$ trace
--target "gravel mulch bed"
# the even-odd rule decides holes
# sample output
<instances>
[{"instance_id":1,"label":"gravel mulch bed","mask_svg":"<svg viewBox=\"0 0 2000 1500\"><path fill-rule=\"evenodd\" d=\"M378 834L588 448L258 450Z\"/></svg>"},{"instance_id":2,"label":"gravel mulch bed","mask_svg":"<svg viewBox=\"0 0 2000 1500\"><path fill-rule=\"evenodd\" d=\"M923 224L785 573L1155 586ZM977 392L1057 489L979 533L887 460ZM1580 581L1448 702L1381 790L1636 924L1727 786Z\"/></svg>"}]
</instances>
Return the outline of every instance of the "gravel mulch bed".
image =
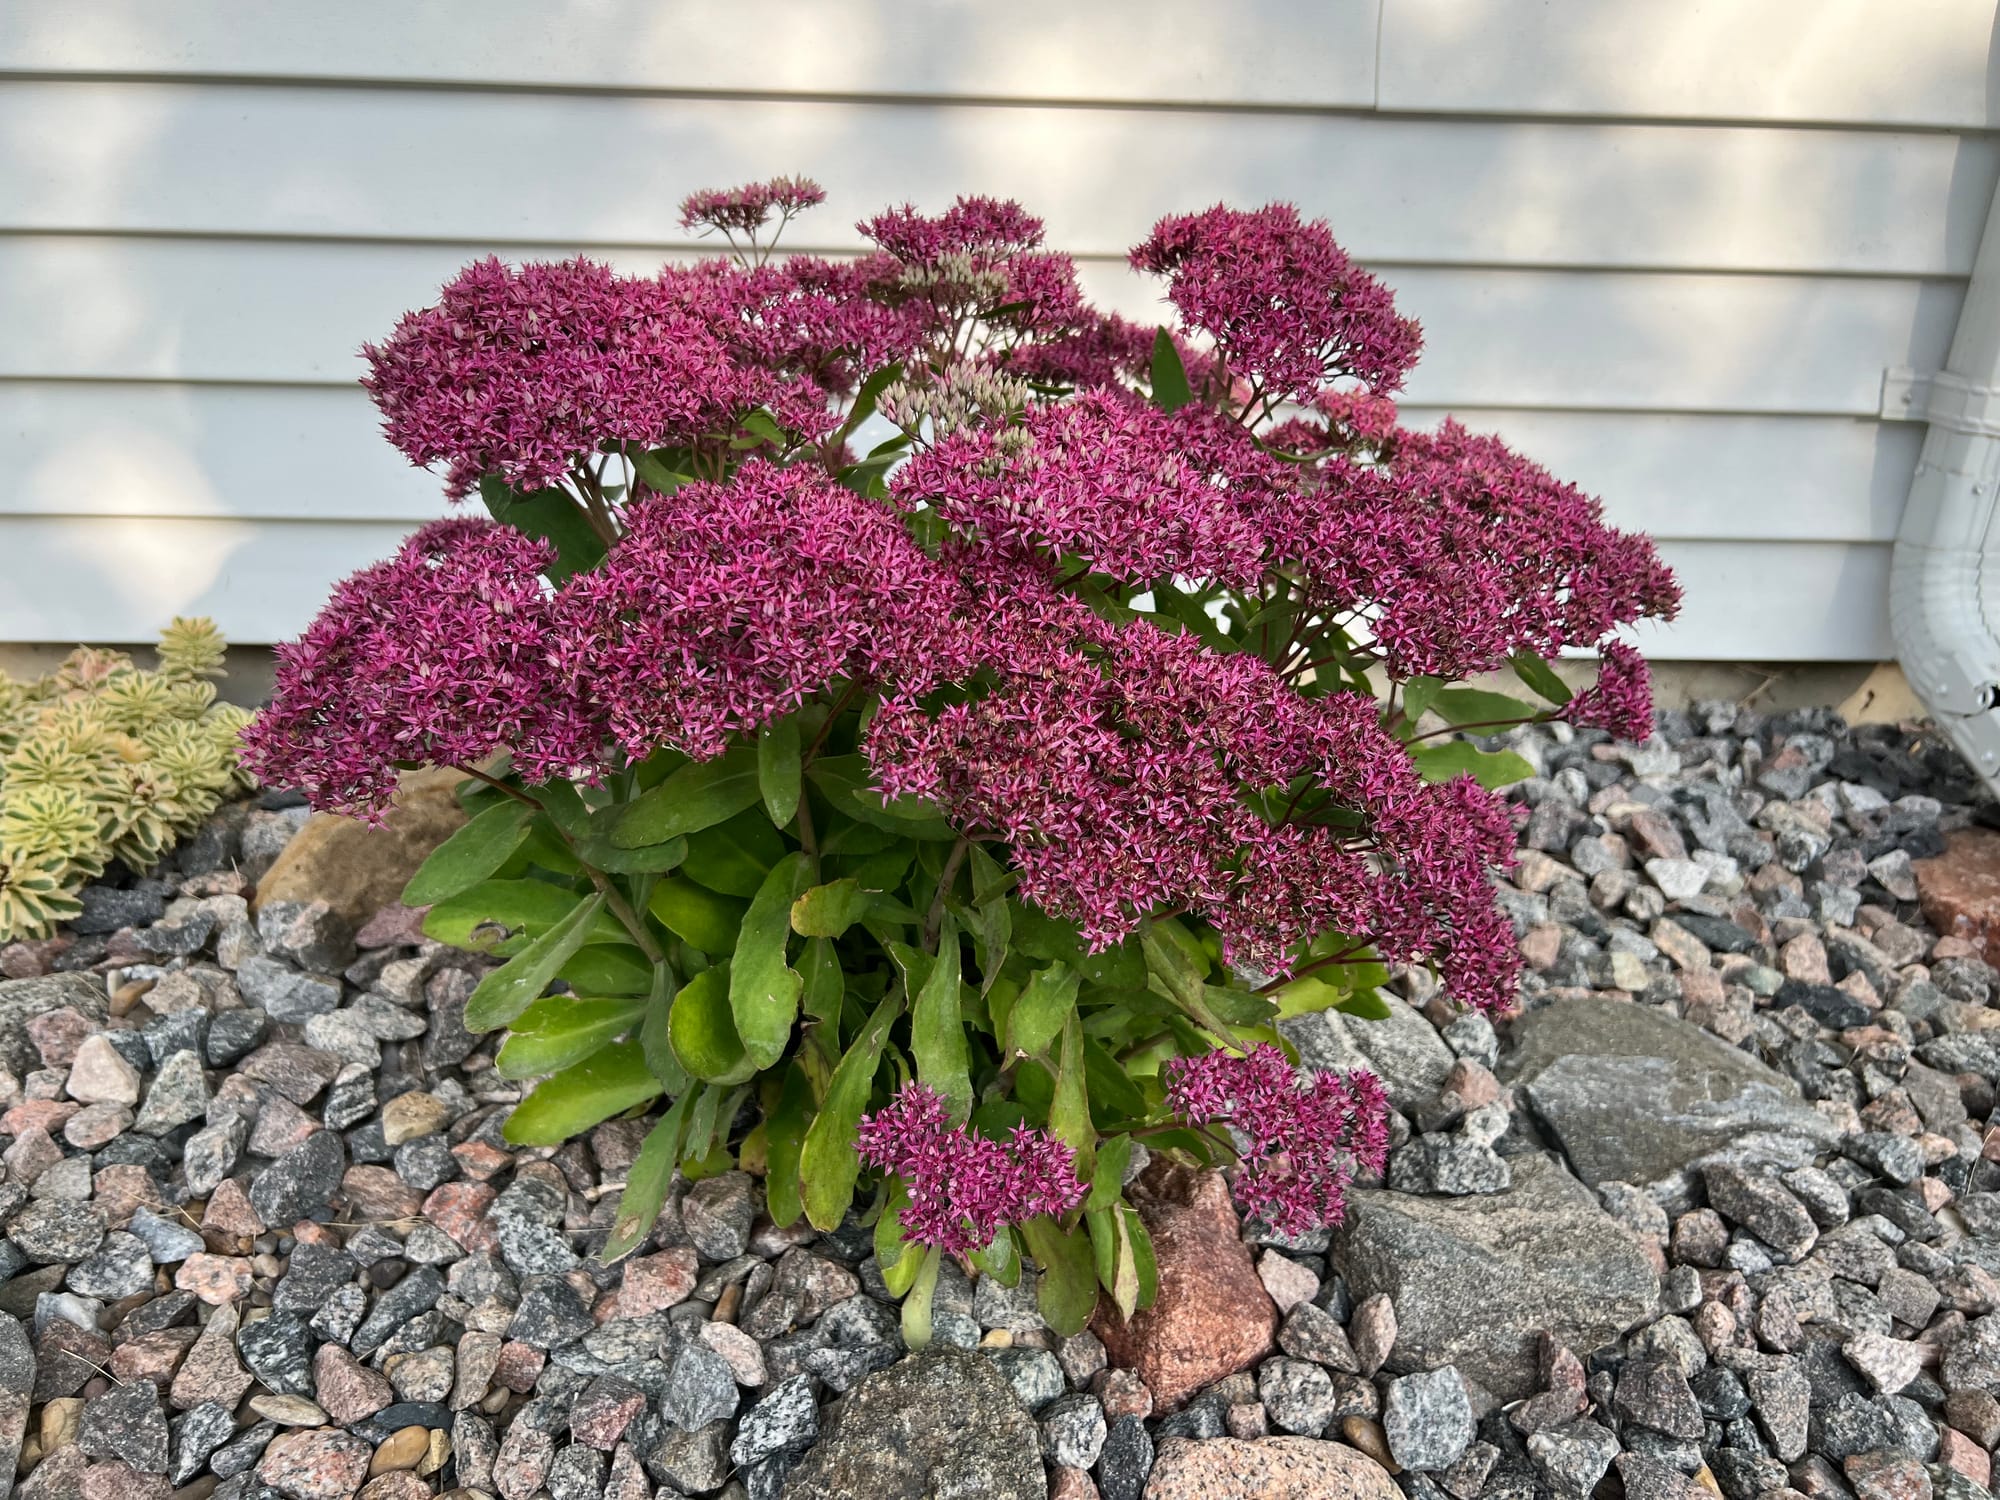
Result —
<instances>
[{"instance_id":1,"label":"gravel mulch bed","mask_svg":"<svg viewBox=\"0 0 2000 1500\"><path fill-rule=\"evenodd\" d=\"M1982 927L2000 869L1974 778L1921 730L1849 730L1823 711L1773 716L1703 704L1639 748L1543 728L1508 738L1542 773L1525 785L1521 862L1503 893L1530 968L1516 1018L1461 1017L1419 972L1397 976L1388 1021L1312 1015L1286 1024L1307 1061L1380 1073L1398 1112L1387 1182L1358 1191L1340 1232L1284 1242L1240 1226L1220 1182L1155 1163L1137 1183L1163 1262L1161 1304L1132 1323L1058 1339L1036 1314L1033 1290L941 1278L932 1350L908 1356L864 1227L776 1229L746 1173L678 1185L650 1243L619 1267L596 1260L647 1121L615 1121L558 1150L509 1147L500 1130L519 1093L461 1021L481 960L422 939L415 914L389 906L354 926L322 902L248 900L306 818L280 794L226 810L152 879L92 888L72 933L0 954L0 1465L27 1499L409 1500L457 1491L512 1500L640 1500L675 1494L765 1497L1364 1497L1374 1500L1759 1500L1984 1500L2000 1423L2000 1134L1987 1136L2000 1082L2000 983Z\"/></svg>"}]
</instances>

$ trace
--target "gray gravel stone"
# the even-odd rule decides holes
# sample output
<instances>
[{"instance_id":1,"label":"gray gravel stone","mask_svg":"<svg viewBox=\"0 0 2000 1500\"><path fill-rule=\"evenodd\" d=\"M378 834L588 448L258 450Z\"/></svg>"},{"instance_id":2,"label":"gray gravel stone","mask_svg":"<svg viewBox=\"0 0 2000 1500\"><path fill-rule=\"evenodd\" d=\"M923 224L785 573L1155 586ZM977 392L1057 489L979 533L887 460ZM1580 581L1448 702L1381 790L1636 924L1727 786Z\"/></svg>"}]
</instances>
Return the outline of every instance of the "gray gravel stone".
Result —
<instances>
[{"instance_id":1,"label":"gray gravel stone","mask_svg":"<svg viewBox=\"0 0 2000 1500\"><path fill-rule=\"evenodd\" d=\"M1302 1435L1317 1435L1333 1416L1335 1401L1333 1386L1326 1371L1310 1361L1281 1357L1265 1361L1258 1371L1256 1390L1273 1425L1284 1432Z\"/></svg>"},{"instance_id":2,"label":"gray gravel stone","mask_svg":"<svg viewBox=\"0 0 2000 1500\"><path fill-rule=\"evenodd\" d=\"M1437 1370L1405 1376L1388 1382L1381 1424L1394 1459L1405 1469L1436 1471L1447 1469L1462 1457L1475 1434L1475 1421L1469 1397L1456 1369L1448 1365Z\"/></svg>"},{"instance_id":3,"label":"gray gravel stone","mask_svg":"<svg viewBox=\"0 0 2000 1500\"><path fill-rule=\"evenodd\" d=\"M339 1007L343 986L337 981L305 974L281 960L261 954L246 958L236 971L236 980L246 1002L266 1012L272 1020L301 1026L313 1016L332 1012Z\"/></svg>"},{"instance_id":4,"label":"gray gravel stone","mask_svg":"<svg viewBox=\"0 0 2000 1500\"><path fill-rule=\"evenodd\" d=\"M347 1165L346 1154L338 1133L320 1130L256 1176L250 1187L250 1202L267 1225L286 1226L325 1207L339 1184Z\"/></svg>"},{"instance_id":5,"label":"gray gravel stone","mask_svg":"<svg viewBox=\"0 0 2000 1500\"><path fill-rule=\"evenodd\" d=\"M1558 1428L1533 1434L1526 1439L1527 1450L1554 1500L1587 1500L1621 1449L1615 1435L1594 1422L1580 1420Z\"/></svg>"},{"instance_id":6,"label":"gray gravel stone","mask_svg":"<svg viewBox=\"0 0 2000 1500\"><path fill-rule=\"evenodd\" d=\"M1080 1391L1059 1397L1042 1410L1040 1417L1043 1456L1050 1464L1088 1471L1096 1464L1108 1433L1104 1410L1097 1397Z\"/></svg>"}]
</instances>

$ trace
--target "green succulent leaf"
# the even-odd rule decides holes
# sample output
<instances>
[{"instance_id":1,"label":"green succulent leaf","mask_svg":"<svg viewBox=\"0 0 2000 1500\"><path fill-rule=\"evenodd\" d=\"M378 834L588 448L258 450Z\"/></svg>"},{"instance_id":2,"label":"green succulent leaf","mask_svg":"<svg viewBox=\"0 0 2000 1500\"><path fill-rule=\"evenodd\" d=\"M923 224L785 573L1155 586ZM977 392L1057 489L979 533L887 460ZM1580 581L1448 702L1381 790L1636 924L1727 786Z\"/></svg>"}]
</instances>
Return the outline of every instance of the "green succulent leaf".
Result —
<instances>
[{"instance_id":1,"label":"green succulent leaf","mask_svg":"<svg viewBox=\"0 0 2000 1500\"><path fill-rule=\"evenodd\" d=\"M794 1062L785 1070L776 1101L765 1117L767 1160L766 1190L768 1210L774 1223L785 1228L796 1222L802 1212L800 1166L806 1134L814 1113L811 1088L801 1064Z\"/></svg>"},{"instance_id":2,"label":"green succulent leaf","mask_svg":"<svg viewBox=\"0 0 2000 1500\"><path fill-rule=\"evenodd\" d=\"M1064 962L1056 961L1034 972L1009 1010L1007 1025L1007 1045L1011 1052L1033 1055L1042 1055L1061 1033L1066 1020L1075 1013L1081 975Z\"/></svg>"},{"instance_id":3,"label":"green succulent leaf","mask_svg":"<svg viewBox=\"0 0 2000 1500\"><path fill-rule=\"evenodd\" d=\"M756 751L741 746L716 759L684 765L632 801L614 824L609 841L616 847L632 849L658 844L715 826L754 806L760 798Z\"/></svg>"},{"instance_id":4,"label":"green succulent leaf","mask_svg":"<svg viewBox=\"0 0 2000 1500\"><path fill-rule=\"evenodd\" d=\"M1151 382L1154 403L1162 410L1171 413L1190 403L1195 398L1182 360L1171 333L1162 326L1156 332L1151 359Z\"/></svg>"},{"instance_id":5,"label":"green succulent leaf","mask_svg":"<svg viewBox=\"0 0 2000 1500\"><path fill-rule=\"evenodd\" d=\"M760 1070L772 1066L783 1055L797 1017L803 979L786 961L791 909L809 873L806 855L796 852L781 859L763 880L744 917L731 964L730 1003L737 1033L750 1059Z\"/></svg>"},{"instance_id":6,"label":"green succulent leaf","mask_svg":"<svg viewBox=\"0 0 2000 1500\"><path fill-rule=\"evenodd\" d=\"M1513 751L1484 752L1464 741L1453 741L1412 751L1412 759L1422 777L1429 782L1445 781L1461 775L1470 775L1486 790L1495 790L1529 778L1534 774L1532 764Z\"/></svg>"},{"instance_id":7,"label":"green succulent leaf","mask_svg":"<svg viewBox=\"0 0 2000 1500\"><path fill-rule=\"evenodd\" d=\"M1037 1216L1018 1227L1041 1271L1038 1295L1039 1310L1051 1329L1065 1337L1075 1337L1088 1325L1096 1305L1099 1286L1095 1256L1088 1232L1081 1227L1068 1231L1046 1216Z\"/></svg>"},{"instance_id":8,"label":"green succulent leaf","mask_svg":"<svg viewBox=\"0 0 2000 1500\"><path fill-rule=\"evenodd\" d=\"M512 1021L547 989L558 973L584 943L590 928L605 904L602 894L577 900L570 913L499 968L483 977L467 1002L463 1024L474 1033L496 1029Z\"/></svg>"},{"instance_id":9,"label":"green succulent leaf","mask_svg":"<svg viewBox=\"0 0 2000 1500\"><path fill-rule=\"evenodd\" d=\"M802 786L802 770L799 722L796 717L788 716L769 724L760 732L757 745L757 763L760 794L771 823L781 828L790 824L796 814Z\"/></svg>"},{"instance_id":10,"label":"green succulent leaf","mask_svg":"<svg viewBox=\"0 0 2000 1500\"><path fill-rule=\"evenodd\" d=\"M550 997L536 1002L516 1017L494 1063L502 1077L517 1079L545 1076L582 1061L637 1026L647 1011L645 998L586 999L571 995Z\"/></svg>"},{"instance_id":11,"label":"green succulent leaf","mask_svg":"<svg viewBox=\"0 0 2000 1500\"><path fill-rule=\"evenodd\" d=\"M940 932L938 954L912 1004L911 1048L920 1081L943 1097L953 1123L963 1123L970 1111L972 1093L965 1028L960 1009L961 952L957 925L947 913Z\"/></svg>"},{"instance_id":12,"label":"green succulent leaf","mask_svg":"<svg viewBox=\"0 0 2000 1500\"><path fill-rule=\"evenodd\" d=\"M523 1100L506 1122L503 1133L509 1143L529 1145L557 1145L610 1118L660 1095L661 1087L644 1060L637 1042L612 1046L542 1082Z\"/></svg>"},{"instance_id":13,"label":"green succulent leaf","mask_svg":"<svg viewBox=\"0 0 2000 1500\"><path fill-rule=\"evenodd\" d=\"M877 1006L836 1067L820 1110L807 1132L800 1165L803 1201L808 1222L827 1232L838 1225L852 1201L861 1161L854 1140L891 1027L903 1008L901 993L892 990Z\"/></svg>"},{"instance_id":14,"label":"green succulent leaf","mask_svg":"<svg viewBox=\"0 0 2000 1500\"><path fill-rule=\"evenodd\" d=\"M713 956L728 954L735 947L747 904L742 900L722 895L683 878L671 877L656 884L650 897L647 910L670 932L703 953Z\"/></svg>"},{"instance_id":15,"label":"green succulent leaf","mask_svg":"<svg viewBox=\"0 0 2000 1500\"><path fill-rule=\"evenodd\" d=\"M692 1090L681 1093L665 1116L651 1130L629 1172L613 1226L602 1253L602 1260L609 1265L641 1245L659 1217L678 1162L692 1094Z\"/></svg>"},{"instance_id":16,"label":"green succulent leaf","mask_svg":"<svg viewBox=\"0 0 2000 1500\"><path fill-rule=\"evenodd\" d=\"M491 877L524 842L532 809L510 799L479 813L432 851L405 886L401 896L404 905L427 907L468 890Z\"/></svg>"},{"instance_id":17,"label":"green succulent leaf","mask_svg":"<svg viewBox=\"0 0 2000 1500\"><path fill-rule=\"evenodd\" d=\"M866 913L873 897L856 878L847 877L807 889L793 904L789 918L793 931L810 938L839 938Z\"/></svg>"},{"instance_id":18,"label":"green succulent leaf","mask_svg":"<svg viewBox=\"0 0 2000 1500\"><path fill-rule=\"evenodd\" d=\"M1447 722L1454 725L1502 725L1536 719L1545 711L1523 701L1498 692L1458 687L1440 689L1434 696L1432 707Z\"/></svg>"},{"instance_id":19,"label":"green succulent leaf","mask_svg":"<svg viewBox=\"0 0 2000 1500\"><path fill-rule=\"evenodd\" d=\"M672 1052L681 1065L695 1077L712 1083L735 1084L751 1078L758 1069L737 1033L729 999L730 963L722 962L696 975L676 993L669 1013L668 1032Z\"/></svg>"},{"instance_id":20,"label":"green succulent leaf","mask_svg":"<svg viewBox=\"0 0 2000 1500\"><path fill-rule=\"evenodd\" d=\"M785 842L759 809L745 812L716 826L690 835L682 873L688 878L713 891L744 898L755 897L769 872L786 854Z\"/></svg>"},{"instance_id":21,"label":"green succulent leaf","mask_svg":"<svg viewBox=\"0 0 2000 1500\"><path fill-rule=\"evenodd\" d=\"M1522 650L1510 658L1510 664L1521 682L1547 701L1558 706L1567 704L1574 694L1569 687L1544 659Z\"/></svg>"}]
</instances>

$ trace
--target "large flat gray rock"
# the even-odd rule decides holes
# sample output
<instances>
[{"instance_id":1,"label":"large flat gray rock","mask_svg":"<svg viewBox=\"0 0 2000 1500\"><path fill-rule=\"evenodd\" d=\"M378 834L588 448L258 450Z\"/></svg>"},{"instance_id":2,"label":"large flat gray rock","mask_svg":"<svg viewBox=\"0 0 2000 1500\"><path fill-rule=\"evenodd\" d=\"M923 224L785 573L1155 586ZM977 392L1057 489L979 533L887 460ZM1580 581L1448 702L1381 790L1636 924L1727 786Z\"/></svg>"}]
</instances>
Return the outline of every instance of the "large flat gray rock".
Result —
<instances>
[{"instance_id":1,"label":"large flat gray rock","mask_svg":"<svg viewBox=\"0 0 2000 1500\"><path fill-rule=\"evenodd\" d=\"M1548 1329L1580 1356L1597 1349L1657 1310L1658 1278L1630 1234L1601 1210L1594 1194L1545 1154L1512 1157L1513 1185L1499 1194L1461 1198L1422 1197L1381 1190L1351 1193L1347 1221L1335 1242L1335 1258L1356 1301L1385 1292L1395 1305L1398 1334L1387 1364L1396 1372L1431 1370L1450 1363L1504 1401L1526 1396L1537 1390L1537 1335Z\"/></svg>"},{"instance_id":2,"label":"large flat gray rock","mask_svg":"<svg viewBox=\"0 0 2000 1500\"><path fill-rule=\"evenodd\" d=\"M36 1373L36 1360L22 1323L10 1315L0 1314L0 1500L5 1500L11 1489L27 1425Z\"/></svg>"},{"instance_id":3,"label":"large flat gray rock","mask_svg":"<svg viewBox=\"0 0 2000 1500\"><path fill-rule=\"evenodd\" d=\"M0 981L0 1065L20 1076L41 1067L40 1055L25 1031L26 1022L37 1015L67 1006L102 1024L108 1017L108 998L101 980L95 976L76 973L64 973L26 979Z\"/></svg>"},{"instance_id":4,"label":"large flat gray rock","mask_svg":"<svg viewBox=\"0 0 2000 1500\"><path fill-rule=\"evenodd\" d=\"M1678 1193L1700 1168L1715 1163L1792 1167L1805 1164L1839 1138L1837 1127L1803 1101L1792 1081L1698 1027L1653 1009L1626 1002L1577 998L1560 1000L1529 1013L1513 1025L1499 1075L1515 1086L1580 1178L1593 1185L1614 1180Z\"/></svg>"},{"instance_id":5,"label":"large flat gray rock","mask_svg":"<svg viewBox=\"0 0 2000 1500\"><path fill-rule=\"evenodd\" d=\"M1282 1032L1298 1049L1302 1061L1320 1071L1368 1070L1378 1075L1392 1104L1405 1114L1436 1096L1456 1058L1427 1018L1401 1000L1383 994L1390 1013L1384 1020L1370 1020L1333 1011L1314 1012L1278 1023Z\"/></svg>"}]
</instances>

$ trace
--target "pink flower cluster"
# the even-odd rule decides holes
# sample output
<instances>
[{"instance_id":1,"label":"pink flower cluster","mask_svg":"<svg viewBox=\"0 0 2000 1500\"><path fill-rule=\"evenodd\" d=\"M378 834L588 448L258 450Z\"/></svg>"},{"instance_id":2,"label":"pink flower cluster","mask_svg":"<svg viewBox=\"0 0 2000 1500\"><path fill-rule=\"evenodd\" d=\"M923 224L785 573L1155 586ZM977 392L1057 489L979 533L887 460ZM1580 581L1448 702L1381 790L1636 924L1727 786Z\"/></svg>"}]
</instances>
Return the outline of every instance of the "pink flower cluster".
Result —
<instances>
[{"instance_id":1,"label":"pink flower cluster","mask_svg":"<svg viewBox=\"0 0 2000 1500\"><path fill-rule=\"evenodd\" d=\"M244 764L267 783L299 789L317 806L369 814L384 808L395 788L397 764L467 765L506 750L535 781L590 768L597 760L595 716L574 694L553 660L554 602L540 573L553 558L550 547L493 522L464 519L435 522L411 536L396 556L347 579L301 639L277 647L274 700L244 733Z\"/></svg>"},{"instance_id":2,"label":"pink flower cluster","mask_svg":"<svg viewBox=\"0 0 2000 1500\"><path fill-rule=\"evenodd\" d=\"M1077 924L1093 946L1117 944L1155 911L1191 911L1223 932L1235 957L1276 973L1289 970L1301 941L1329 927L1370 937L1387 958L1437 957L1454 998L1486 1010L1506 1007L1519 966L1510 928L1494 904L1488 869L1512 859L1512 825L1504 806L1467 779L1439 787L1422 783L1402 745L1381 728L1372 701L1353 695L1305 698L1252 653L1222 654L1141 621L1114 628L1068 597L1016 581L1012 606L990 605L985 694L929 710L908 695L885 700L863 744L877 779L889 793L931 799L964 829L997 833L1009 841L1025 897ZM1261 791L1279 799L1275 821L1245 799Z\"/></svg>"},{"instance_id":3,"label":"pink flower cluster","mask_svg":"<svg viewBox=\"0 0 2000 1500\"><path fill-rule=\"evenodd\" d=\"M725 347L709 328L672 302L656 281L621 276L586 259L511 268L490 257L469 267L445 287L438 306L405 315L387 342L364 348L371 369L361 382L377 402L389 440L419 466L446 465L447 493L462 498L490 473L524 492L559 483L604 446L631 443L651 447L732 428L746 398Z\"/></svg>"},{"instance_id":4,"label":"pink flower cluster","mask_svg":"<svg viewBox=\"0 0 2000 1500\"><path fill-rule=\"evenodd\" d=\"M903 1178L911 1198L901 1215L905 1240L964 1254L985 1248L1002 1227L1042 1215L1063 1215L1082 1201L1086 1186L1077 1178L1072 1147L1043 1131L1020 1125L1002 1142L951 1126L944 1099L923 1084L906 1082L891 1103L861 1120L856 1144L866 1162Z\"/></svg>"},{"instance_id":5,"label":"pink flower cluster","mask_svg":"<svg viewBox=\"0 0 2000 1500\"><path fill-rule=\"evenodd\" d=\"M1354 377L1382 394L1398 389L1421 348L1419 324L1396 313L1391 290L1351 262L1322 221L1303 222L1292 205L1279 203L1246 213L1219 205L1199 214L1167 216L1130 255L1134 267L1168 278L1168 297L1186 327L1208 335L1227 370L1270 398L1307 402L1341 377Z\"/></svg>"},{"instance_id":6,"label":"pink flower cluster","mask_svg":"<svg viewBox=\"0 0 2000 1500\"><path fill-rule=\"evenodd\" d=\"M1241 1056L1219 1051L1169 1062L1164 1069L1167 1107L1191 1123L1226 1123L1241 1141L1241 1162L1235 1180L1236 1196L1247 1214L1283 1234L1296 1235L1342 1222L1346 1191L1358 1170L1379 1174L1386 1158L1388 1103L1377 1078L1365 1070L1302 1076L1275 1045L1260 1044Z\"/></svg>"},{"instance_id":7,"label":"pink flower cluster","mask_svg":"<svg viewBox=\"0 0 2000 1500\"><path fill-rule=\"evenodd\" d=\"M1064 402L1035 403L1022 424L1030 442L1010 459L999 447L1003 434L987 429L957 433L916 454L898 473L892 489L904 505L927 504L960 530L976 534L980 545L1010 552L1044 550L1058 559L1073 554L1093 571L1127 582L1144 583L1184 575L1211 578L1233 586L1255 587L1265 569L1260 511L1269 507L1268 492L1290 487L1291 475L1206 407L1192 404L1170 415L1123 392L1100 389Z\"/></svg>"},{"instance_id":8,"label":"pink flower cluster","mask_svg":"<svg viewBox=\"0 0 2000 1500\"><path fill-rule=\"evenodd\" d=\"M732 732L753 732L841 678L926 686L970 667L969 642L953 625L960 594L953 575L916 545L891 510L843 488L818 467L751 460L726 484L687 484L670 495L650 495L629 509L629 531L598 569L575 577L563 590L555 651L568 692L598 705L615 740L636 760L665 743L703 760L722 753Z\"/></svg>"},{"instance_id":9,"label":"pink flower cluster","mask_svg":"<svg viewBox=\"0 0 2000 1500\"><path fill-rule=\"evenodd\" d=\"M787 177L725 190L702 190L691 194L681 203L681 223L684 228L708 227L729 235L755 235L776 212L783 220L824 201L826 194L818 183L803 177Z\"/></svg>"},{"instance_id":10,"label":"pink flower cluster","mask_svg":"<svg viewBox=\"0 0 2000 1500\"><path fill-rule=\"evenodd\" d=\"M1602 728L1618 738L1633 741L1645 741L1653 730L1649 667L1640 652L1624 642L1611 641L1602 644L1596 682L1575 695L1557 716L1579 727Z\"/></svg>"},{"instance_id":11,"label":"pink flower cluster","mask_svg":"<svg viewBox=\"0 0 2000 1500\"><path fill-rule=\"evenodd\" d=\"M250 734L252 768L329 806L366 811L386 802L397 761L462 762L507 750L526 776L593 775L668 744L705 758L820 693L851 685L880 702L861 745L885 791L931 798L963 830L1005 839L1025 896L1109 945L1160 913L1189 913L1218 929L1234 957L1279 974L1328 929L1395 959L1435 958L1454 997L1488 1009L1509 1004L1518 959L1489 882L1514 843L1506 807L1469 781L1427 785L1370 700L1311 675L1341 630L1358 665L1457 678L1501 665L1512 652L1602 647L1602 677L1562 712L1571 722L1642 735L1648 700L1644 662L1608 636L1634 619L1672 615L1679 590L1648 542L1607 526L1596 502L1488 436L1399 429L1391 397L1418 353L1419 330L1317 223L1285 205L1163 218L1132 261L1166 277L1177 351L1198 398L1171 414L1148 402L1155 334L1087 306L1070 259L1044 248L1042 223L1013 203L965 197L937 215L895 208L859 226L878 248L855 261L716 259L633 278L590 263L473 266L369 354L368 385L392 439L415 463L443 466L454 496L495 475L520 491L568 482L609 454L654 447L700 480L660 494L640 483L597 521L624 531L601 565L550 588L547 547L482 522L441 523L343 586L303 639L281 650L277 701ZM914 393L986 375L982 423L920 438L881 500L856 492L841 406L865 378L896 363ZM1280 622L1225 649L1126 612L1134 592L1187 582ZM688 199L688 221L747 235L820 199L813 183L782 180Z\"/></svg>"},{"instance_id":12,"label":"pink flower cluster","mask_svg":"<svg viewBox=\"0 0 2000 1500\"><path fill-rule=\"evenodd\" d=\"M1297 560L1311 603L1327 615L1363 622L1393 677L1430 673L1452 679L1496 669L1517 649L1551 657L1567 647L1594 645L1620 624L1644 617L1671 618L1679 604L1679 588L1647 538L1609 528L1596 501L1500 443L1447 420L1435 434L1398 430L1386 462L1363 462L1336 454L1295 506L1272 514L1271 543L1276 555Z\"/></svg>"}]
</instances>

